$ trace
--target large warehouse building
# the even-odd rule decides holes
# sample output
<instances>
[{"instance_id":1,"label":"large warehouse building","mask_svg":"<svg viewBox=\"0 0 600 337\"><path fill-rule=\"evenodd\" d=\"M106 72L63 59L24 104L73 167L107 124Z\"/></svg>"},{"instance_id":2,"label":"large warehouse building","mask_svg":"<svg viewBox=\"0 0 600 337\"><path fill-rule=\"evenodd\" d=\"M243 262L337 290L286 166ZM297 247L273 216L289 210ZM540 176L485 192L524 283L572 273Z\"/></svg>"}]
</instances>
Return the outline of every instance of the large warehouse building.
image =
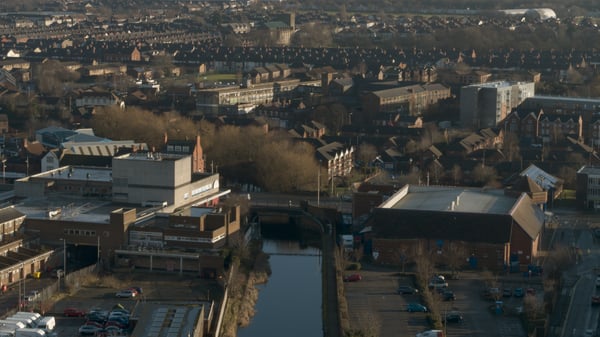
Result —
<instances>
[{"instance_id":1,"label":"large warehouse building","mask_svg":"<svg viewBox=\"0 0 600 337\"><path fill-rule=\"evenodd\" d=\"M410 259L420 255L432 254L444 262L453 258L463 262L468 261L474 267L479 267L497 271L510 266L512 270L526 267L533 262L537 254L544 223L544 213L525 192L517 198L505 195L503 190L489 189L474 189L458 187L406 185L375 209L371 220L372 230L370 244L373 255L379 263L397 263L404 259Z\"/></svg>"}]
</instances>

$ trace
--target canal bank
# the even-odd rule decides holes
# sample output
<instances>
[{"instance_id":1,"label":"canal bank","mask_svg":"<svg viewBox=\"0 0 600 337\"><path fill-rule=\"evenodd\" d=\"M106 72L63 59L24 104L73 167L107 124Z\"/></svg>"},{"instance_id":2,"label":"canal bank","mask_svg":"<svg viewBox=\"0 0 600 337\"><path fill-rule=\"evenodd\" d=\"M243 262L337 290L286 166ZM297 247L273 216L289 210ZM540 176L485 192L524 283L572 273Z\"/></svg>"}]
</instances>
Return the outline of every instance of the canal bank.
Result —
<instances>
[{"instance_id":1,"label":"canal bank","mask_svg":"<svg viewBox=\"0 0 600 337\"><path fill-rule=\"evenodd\" d=\"M249 326L238 329L238 337L266 337L270 336L303 337L307 336L316 337L323 336L322 298L321 275L321 252L319 248L300 244L298 240L278 240L264 239L263 244L263 250L269 257L269 264L272 272L267 283L258 286L259 292L258 300L255 306L255 313Z\"/></svg>"},{"instance_id":2,"label":"canal bank","mask_svg":"<svg viewBox=\"0 0 600 337\"><path fill-rule=\"evenodd\" d=\"M318 299L320 304L316 310L320 313L320 321L319 326L322 332L318 334L327 337L343 337L343 322L348 325L347 314L342 314L345 304L343 293L342 272L337 257L337 247L335 237L335 229L336 219L341 216L333 209L318 209L305 204L303 209L295 209L290 214L291 223L303 227L299 232L297 228L291 228L290 232L296 234L301 233L299 242L305 247L309 245L320 248L321 254L321 261L318 266L320 270ZM241 257L236 261L231 261L240 265L235 275L231 275L231 282L226 282L228 297L223 303L225 309L223 317L222 332L219 336L232 337L236 336L236 328L245 326L254 314L256 304L260 299L259 289L263 287L264 282L268 282L269 268L261 267L260 259L267 261L259 255L263 252L253 243L261 241L262 236L256 234L261 232L261 225L255 224L254 235L249 231L246 236L247 240L252 243L245 249L235 248L241 251L235 253ZM302 315L298 315L298 322L302 322ZM270 218L274 210L270 209ZM285 291L295 291L289 288ZM289 227L289 223L283 225ZM269 336L263 334L259 336Z\"/></svg>"}]
</instances>

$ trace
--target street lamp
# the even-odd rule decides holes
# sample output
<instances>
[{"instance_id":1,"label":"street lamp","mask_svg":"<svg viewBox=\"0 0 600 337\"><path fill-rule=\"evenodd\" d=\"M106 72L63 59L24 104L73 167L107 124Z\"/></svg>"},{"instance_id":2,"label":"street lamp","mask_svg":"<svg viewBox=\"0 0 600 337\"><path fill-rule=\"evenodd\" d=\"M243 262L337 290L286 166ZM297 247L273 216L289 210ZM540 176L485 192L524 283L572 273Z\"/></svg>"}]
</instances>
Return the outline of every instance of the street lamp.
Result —
<instances>
[{"instance_id":1,"label":"street lamp","mask_svg":"<svg viewBox=\"0 0 600 337\"><path fill-rule=\"evenodd\" d=\"M2 159L2 170L3 180L3 184L5 184L6 183L5 178L6 163L6 159Z\"/></svg>"},{"instance_id":2,"label":"street lamp","mask_svg":"<svg viewBox=\"0 0 600 337\"><path fill-rule=\"evenodd\" d=\"M62 272L65 277L67 277L66 276L67 268L66 270L67 264L67 258L66 243L66 239L62 238L60 239L63 243L63 272Z\"/></svg>"}]
</instances>

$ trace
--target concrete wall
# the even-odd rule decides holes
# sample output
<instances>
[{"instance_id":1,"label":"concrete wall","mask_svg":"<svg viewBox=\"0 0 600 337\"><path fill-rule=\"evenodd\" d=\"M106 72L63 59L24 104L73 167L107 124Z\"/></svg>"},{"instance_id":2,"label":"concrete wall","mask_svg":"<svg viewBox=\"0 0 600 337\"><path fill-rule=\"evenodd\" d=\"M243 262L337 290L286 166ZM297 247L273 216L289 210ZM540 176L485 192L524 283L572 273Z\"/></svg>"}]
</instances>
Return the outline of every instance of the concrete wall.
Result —
<instances>
[{"instance_id":1,"label":"concrete wall","mask_svg":"<svg viewBox=\"0 0 600 337\"><path fill-rule=\"evenodd\" d=\"M46 184L42 181L31 181L29 177L15 180L14 187L16 196L27 197L37 197L45 195Z\"/></svg>"}]
</instances>

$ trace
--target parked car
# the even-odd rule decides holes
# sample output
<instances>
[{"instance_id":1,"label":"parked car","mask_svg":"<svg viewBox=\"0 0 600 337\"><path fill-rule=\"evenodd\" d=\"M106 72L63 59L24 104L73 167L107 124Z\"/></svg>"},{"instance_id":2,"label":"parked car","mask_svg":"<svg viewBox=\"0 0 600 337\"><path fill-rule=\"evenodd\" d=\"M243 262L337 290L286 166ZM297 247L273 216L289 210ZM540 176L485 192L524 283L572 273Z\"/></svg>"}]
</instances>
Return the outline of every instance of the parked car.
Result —
<instances>
[{"instance_id":1,"label":"parked car","mask_svg":"<svg viewBox=\"0 0 600 337\"><path fill-rule=\"evenodd\" d=\"M409 294L411 295L416 294L418 293L418 289L415 288L410 286L399 286L397 290L398 294Z\"/></svg>"},{"instance_id":2,"label":"parked car","mask_svg":"<svg viewBox=\"0 0 600 337\"><path fill-rule=\"evenodd\" d=\"M444 337L445 335L443 331L444 330L427 330L416 334L416 337Z\"/></svg>"},{"instance_id":3,"label":"parked car","mask_svg":"<svg viewBox=\"0 0 600 337\"><path fill-rule=\"evenodd\" d=\"M125 326L129 324L129 318L127 317L112 317L108 319L107 323L110 322L115 322Z\"/></svg>"},{"instance_id":4,"label":"parked car","mask_svg":"<svg viewBox=\"0 0 600 337\"><path fill-rule=\"evenodd\" d=\"M512 296L513 294L512 289L510 288L505 288L504 287L502 296L507 298Z\"/></svg>"},{"instance_id":5,"label":"parked car","mask_svg":"<svg viewBox=\"0 0 600 337\"><path fill-rule=\"evenodd\" d=\"M535 288L527 288L526 291L526 295L534 296L536 293L536 292Z\"/></svg>"},{"instance_id":6,"label":"parked car","mask_svg":"<svg viewBox=\"0 0 600 337\"><path fill-rule=\"evenodd\" d=\"M343 278L344 282L356 282L361 280L362 278L360 274L352 274L345 277Z\"/></svg>"},{"instance_id":7,"label":"parked car","mask_svg":"<svg viewBox=\"0 0 600 337\"><path fill-rule=\"evenodd\" d=\"M143 294L143 290L142 287L136 286L132 286L134 287L129 288L135 290L138 295L139 295Z\"/></svg>"},{"instance_id":8,"label":"parked car","mask_svg":"<svg viewBox=\"0 0 600 337\"><path fill-rule=\"evenodd\" d=\"M120 328L115 326L106 326L104 329L105 332L110 336L114 336L123 334L123 329Z\"/></svg>"},{"instance_id":9,"label":"parked car","mask_svg":"<svg viewBox=\"0 0 600 337\"><path fill-rule=\"evenodd\" d=\"M407 306L407 311L410 312L426 312L428 311L427 307L421 304L417 303L409 303Z\"/></svg>"},{"instance_id":10,"label":"parked car","mask_svg":"<svg viewBox=\"0 0 600 337\"><path fill-rule=\"evenodd\" d=\"M123 298L132 298L136 296L136 292L130 289L124 289L126 290L122 290L116 293L116 297Z\"/></svg>"},{"instance_id":11,"label":"parked car","mask_svg":"<svg viewBox=\"0 0 600 337\"><path fill-rule=\"evenodd\" d=\"M87 315L87 319L91 321L100 322L98 323L103 323L108 319L108 315L109 315L108 311L96 309L92 309Z\"/></svg>"},{"instance_id":12,"label":"parked car","mask_svg":"<svg viewBox=\"0 0 600 337\"><path fill-rule=\"evenodd\" d=\"M493 288L488 288L484 290L483 294L483 298L487 300L494 301L498 300L499 299L501 295L500 290L499 288L491 287Z\"/></svg>"},{"instance_id":13,"label":"parked car","mask_svg":"<svg viewBox=\"0 0 600 337\"><path fill-rule=\"evenodd\" d=\"M120 311L111 311L109 315L108 314L108 319L114 318L116 317L121 318L125 318L129 319L129 313L124 312Z\"/></svg>"},{"instance_id":14,"label":"parked car","mask_svg":"<svg viewBox=\"0 0 600 337\"><path fill-rule=\"evenodd\" d=\"M524 295L524 289L519 287L520 288L515 288L513 293L514 297L523 297Z\"/></svg>"},{"instance_id":15,"label":"parked car","mask_svg":"<svg viewBox=\"0 0 600 337\"><path fill-rule=\"evenodd\" d=\"M104 325L104 323L93 321L91 320L87 320L84 324L85 325L90 325L95 326L99 328L102 328Z\"/></svg>"},{"instance_id":16,"label":"parked car","mask_svg":"<svg viewBox=\"0 0 600 337\"><path fill-rule=\"evenodd\" d=\"M437 275L432 278L429 283L428 286L430 289L435 289L446 288L448 287L448 283L446 282L445 277L441 276L442 275Z\"/></svg>"},{"instance_id":17,"label":"parked car","mask_svg":"<svg viewBox=\"0 0 600 337\"><path fill-rule=\"evenodd\" d=\"M94 325L81 325L78 331L80 335L92 335L92 336L96 335L98 331L103 329Z\"/></svg>"},{"instance_id":18,"label":"parked car","mask_svg":"<svg viewBox=\"0 0 600 337\"><path fill-rule=\"evenodd\" d=\"M64 309L63 313L65 317L82 317L86 316L86 312L80 309L72 307L68 307Z\"/></svg>"},{"instance_id":19,"label":"parked car","mask_svg":"<svg viewBox=\"0 0 600 337\"><path fill-rule=\"evenodd\" d=\"M120 329L125 329L127 326L127 324L121 323L123 322L110 320L109 321L108 320L104 326L105 328L111 326L116 327Z\"/></svg>"},{"instance_id":20,"label":"parked car","mask_svg":"<svg viewBox=\"0 0 600 337\"><path fill-rule=\"evenodd\" d=\"M459 313L461 312L453 311L448 313L447 313L445 317L445 323L462 323L463 321L463 316Z\"/></svg>"},{"instance_id":21,"label":"parked car","mask_svg":"<svg viewBox=\"0 0 600 337\"><path fill-rule=\"evenodd\" d=\"M119 313L127 315L130 315L130 312L128 310L121 307L116 307L112 309L111 308L110 314L115 313Z\"/></svg>"},{"instance_id":22,"label":"parked car","mask_svg":"<svg viewBox=\"0 0 600 337\"><path fill-rule=\"evenodd\" d=\"M595 306L600 305L600 296L591 296L591 305Z\"/></svg>"},{"instance_id":23,"label":"parked car","mask_svg":"<svg viewBox=\"0 0 600 337\"><path fill-rule=\"evenodd\" d=\"M447 290L441 294L444 301L453 301L456 299L455 294L453 291Z\"/></svg>"}]
</instances>

